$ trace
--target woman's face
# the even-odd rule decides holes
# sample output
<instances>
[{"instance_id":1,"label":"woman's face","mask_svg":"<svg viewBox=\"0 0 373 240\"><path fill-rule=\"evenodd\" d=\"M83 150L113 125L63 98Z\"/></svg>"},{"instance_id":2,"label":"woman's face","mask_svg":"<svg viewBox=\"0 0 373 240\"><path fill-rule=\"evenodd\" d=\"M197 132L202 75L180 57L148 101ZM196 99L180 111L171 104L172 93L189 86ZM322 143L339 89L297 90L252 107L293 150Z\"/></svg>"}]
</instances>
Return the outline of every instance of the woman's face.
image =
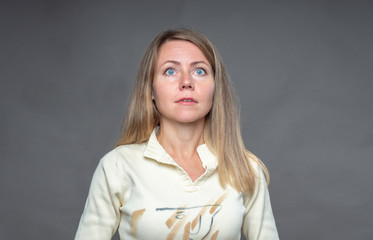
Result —
<instances>
[{"instance_id":1,"label":"woman's face","mask_svg":"<svg viewBox=\"0 0 373 240\"><path fill-rule=\"evenodd\" d=\"M166 121L182 123L190 123L199 121L203 121L212 106L215 83L212 68L209 62L199 48L190 42L181 40L171 40L164 43L160 48L158 57L156 62L153 83L153 98L160 113L161 117L161 121Z\"/></svg>"}]
</instances>

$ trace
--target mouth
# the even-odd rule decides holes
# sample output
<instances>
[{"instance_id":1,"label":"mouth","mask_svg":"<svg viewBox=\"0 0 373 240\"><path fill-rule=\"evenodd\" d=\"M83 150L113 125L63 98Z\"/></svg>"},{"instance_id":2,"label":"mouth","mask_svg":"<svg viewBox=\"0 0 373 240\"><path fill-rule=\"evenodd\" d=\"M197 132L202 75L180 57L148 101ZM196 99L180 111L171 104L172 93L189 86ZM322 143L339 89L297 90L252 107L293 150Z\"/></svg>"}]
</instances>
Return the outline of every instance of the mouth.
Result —
<instances>
[{"instance_id":1,"label":"mouth","mask_svg":"<svg viewBox=\"0 0 373 240\"><path fill-rule=\"evenodd\" d=\"M182 98L178 100L177 99L176 103L197 103L199 102L192 98Z\"/></svg>"}]
</instances>

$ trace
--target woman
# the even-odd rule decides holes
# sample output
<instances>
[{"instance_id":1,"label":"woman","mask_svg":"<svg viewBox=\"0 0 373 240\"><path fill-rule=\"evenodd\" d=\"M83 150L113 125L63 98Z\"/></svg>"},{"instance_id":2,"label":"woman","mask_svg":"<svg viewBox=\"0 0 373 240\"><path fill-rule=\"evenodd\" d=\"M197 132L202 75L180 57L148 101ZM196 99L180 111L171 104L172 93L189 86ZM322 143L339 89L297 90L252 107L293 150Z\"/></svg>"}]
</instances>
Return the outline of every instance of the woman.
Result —
<instances>
[{"instance_id":1,"label":"woman","mask_svg":"<svg viewBox=\"0 0 373 240\"><path fill-rule=\"evenodd\" d=\"M122 134L116 148L102 158L94 174L89 194L75 239L111 239L117 228L121 239L240 239L242 231L247 239L279 239L271 208L266 179L269 179L268 171L258 158L245 149L241 136L237 111L231 86L218 51L204 36L194 31L183 29L164 31L156 36L148 48L142 60L138 73L136 85L132 95Z\"/></svg>"}]
</instances>

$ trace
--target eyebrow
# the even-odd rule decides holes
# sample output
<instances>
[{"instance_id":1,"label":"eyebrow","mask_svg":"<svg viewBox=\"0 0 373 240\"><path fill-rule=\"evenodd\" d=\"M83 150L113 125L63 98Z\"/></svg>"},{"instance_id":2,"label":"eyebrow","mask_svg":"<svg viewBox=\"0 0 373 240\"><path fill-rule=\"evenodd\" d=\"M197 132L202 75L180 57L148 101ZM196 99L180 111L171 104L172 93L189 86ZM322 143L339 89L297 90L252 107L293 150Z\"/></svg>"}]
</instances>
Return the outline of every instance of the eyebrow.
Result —
<instances>
[{"instance_id":1,"label":"eyebrow","mask_svg":"<svg viewBox=\"0 0 373 240\"><path fill-rule=\"evenodd\" d=\"M177 65L181 65L181 63L177 61L173 60L168 60L166 61L160 65L162 66L168 63L171 63ZM194 62L193 62L189 65L194 66L200 64L201 64L201 63L206 65L209 66L209 64L204 61L196 61Z\"/></svg>"}]
</instances>

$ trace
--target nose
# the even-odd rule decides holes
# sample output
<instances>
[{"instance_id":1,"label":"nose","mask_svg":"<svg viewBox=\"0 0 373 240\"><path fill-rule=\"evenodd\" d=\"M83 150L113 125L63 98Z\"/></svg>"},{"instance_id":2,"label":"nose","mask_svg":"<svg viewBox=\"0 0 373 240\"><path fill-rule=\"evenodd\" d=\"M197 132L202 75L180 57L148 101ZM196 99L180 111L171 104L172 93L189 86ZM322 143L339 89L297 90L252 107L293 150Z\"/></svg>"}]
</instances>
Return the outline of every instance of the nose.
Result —
<instances>
[{"instance_id":1,"label":"nose","mask_svg":"<svg viewBox=\"0 0 373 240\"><path fill-rule=\"evenodd\" d=\"M179 86L180 90L194 90L194 81L191 75L187 73L183 74L182 74L180 81L180 85Z\"/></svg>"}]
</instances>

